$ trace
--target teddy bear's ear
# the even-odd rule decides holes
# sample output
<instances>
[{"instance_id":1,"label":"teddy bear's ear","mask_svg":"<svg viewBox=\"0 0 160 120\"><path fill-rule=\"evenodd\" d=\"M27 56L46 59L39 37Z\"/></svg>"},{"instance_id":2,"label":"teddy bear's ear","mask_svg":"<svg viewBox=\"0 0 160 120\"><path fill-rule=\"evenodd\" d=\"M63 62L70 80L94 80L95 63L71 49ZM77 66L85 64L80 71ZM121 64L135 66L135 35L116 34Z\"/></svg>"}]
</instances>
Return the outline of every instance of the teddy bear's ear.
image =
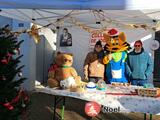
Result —
<instances>
[{"instance_id":1,"label":"teddy bear's ear","mask_svg":"<svg viewBox=\"0 0 160 120\"><path fill-rule=\"evenodd\" d=\"M61 51L57 51L57 55L61 54L62 52Z\"/></svg>"},{"instance_id":2,"label":"teddy bear's ear","mask_svg":"<svg viewBox=\"0 0 160 120\"><path fill-rule=\"evenodd\" d=\"M73 54L72 53L68 53L68 55L73 56Z\"/></svg>"},{"instance_id":3,"label":"teddy bear's ear","mask_svg":"<svg viewBox=\"0 0 160 120\"><path fill-rule=\"evenodd\" d=\"M124 43L126 40L126 36L124 32L121 32L118 36Z\"/></svg>"}]
</instances>

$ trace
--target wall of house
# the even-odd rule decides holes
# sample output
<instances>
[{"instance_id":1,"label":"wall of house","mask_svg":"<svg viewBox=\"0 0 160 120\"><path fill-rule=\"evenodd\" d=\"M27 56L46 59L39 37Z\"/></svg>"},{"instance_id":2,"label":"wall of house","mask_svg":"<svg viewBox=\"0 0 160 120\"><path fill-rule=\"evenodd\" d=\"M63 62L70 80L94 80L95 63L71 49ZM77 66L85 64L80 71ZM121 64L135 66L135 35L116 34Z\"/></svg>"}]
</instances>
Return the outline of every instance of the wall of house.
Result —
<instances>
[{"instance_id":1,"label":"wall of house","mask_svg":"<svg viewBox=\"0 0 160 120\"><path fill-rule=\"evenodd\" d=\"M56 34L51 31L50 29L44 28L45 29L41 29L40 33L41 37L41 41L37 44L35 44L35 43L31 36L28 35L30 34L25 33L24 35L23 33L17 38L20 40L24 40L23 44L22 44L20 49L21 53L22 54L24 55L21 60L21 64L26 66L23 69L22 74L23 72L23 77L26 77L27 79L24 83L23 85L26 89L31 90L33 90L35 86L35 81L39 81L41 83L46 83L47 81L48 69L50 65L53 61L53 54L56 48L55 44L56 40ZM23 22L18 20L13 20L12 25L13 30L16 31L20 31L24 29L30 29L31 25L31 24L27 22Z\"/></svg>"},{"instance_id":2,"label":"wall of house","mask_svg":"<svg viewBox=\"0 0 160 120\"><path fill-rule=\"evenodd\" d=\"M23 87L24 87L28 90L32 90L34 88L34 84L36 69L36 47L33 40L31 38L27 33L22 33L18 38L18 40L23 40L25 41L21 44L20 49L20 53L23 54L23 58L22 56L20 65L25 65L25 66L22 71L23 77L25 77L28 79L24 81ZM13 31L20 31L25 29L29 29L30 27L30 23L26 22L24 22L17 20L13 19L12 26Z\"/></svg>"}]
</instances>

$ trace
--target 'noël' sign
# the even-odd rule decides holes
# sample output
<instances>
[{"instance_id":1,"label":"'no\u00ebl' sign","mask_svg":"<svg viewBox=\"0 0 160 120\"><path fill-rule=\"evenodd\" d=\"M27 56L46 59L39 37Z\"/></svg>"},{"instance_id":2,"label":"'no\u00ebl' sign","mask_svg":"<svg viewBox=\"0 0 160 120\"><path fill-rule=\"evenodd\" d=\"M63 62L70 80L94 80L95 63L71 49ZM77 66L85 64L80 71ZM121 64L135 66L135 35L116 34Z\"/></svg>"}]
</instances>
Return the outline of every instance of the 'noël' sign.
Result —
<instances>
[{"instance_id":1,"label":"'no\u00ebl' sign","mask_svg":"<svg viewBox=\"0 0 160 120\"><path fill-rule=\"evenodd\" d=\"M109 107L105 106L102 106L101 111L104 113L109 113L116 112L120 112L120 107L119 106L114 108Z\"/></svg>"}]
</instances>

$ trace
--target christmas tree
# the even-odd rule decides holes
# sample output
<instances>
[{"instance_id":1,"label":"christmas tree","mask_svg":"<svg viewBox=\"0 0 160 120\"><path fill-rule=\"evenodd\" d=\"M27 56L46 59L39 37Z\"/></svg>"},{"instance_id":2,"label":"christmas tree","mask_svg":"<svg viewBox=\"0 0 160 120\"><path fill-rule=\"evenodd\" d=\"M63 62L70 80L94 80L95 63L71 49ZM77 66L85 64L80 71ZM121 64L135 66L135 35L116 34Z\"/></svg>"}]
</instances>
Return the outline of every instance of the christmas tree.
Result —
<instances>
[{"instance_id":1,"label":"christmas tree","mask_svg":"<svg viewBox=\"0 0 160 120\"><path fill-rule=\"evenodd\" d=\"M0 28L0 120L19 120L20 116L23 114L25 109L26 109L29 99L28 95L22 90L22 86L21 86L25 79L25 78L22 77L22 68L25 66L19 66L18 63L20 63L20 58L24 55L20 55L20 46L23 41L18 41L17 38L17 34L12 32L10 30L8 25L4 26L6 27Z\"/></svg>"}]
</instances>

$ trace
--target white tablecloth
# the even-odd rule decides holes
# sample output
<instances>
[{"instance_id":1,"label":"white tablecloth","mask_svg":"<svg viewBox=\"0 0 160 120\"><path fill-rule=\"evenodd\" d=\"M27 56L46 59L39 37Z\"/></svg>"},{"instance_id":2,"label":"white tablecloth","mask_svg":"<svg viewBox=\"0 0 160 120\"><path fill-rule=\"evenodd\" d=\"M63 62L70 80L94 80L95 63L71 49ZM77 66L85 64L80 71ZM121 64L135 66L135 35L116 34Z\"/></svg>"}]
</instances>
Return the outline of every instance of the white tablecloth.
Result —
<instances>
[{"instance_id":1,"label":"white tablecloth","mask_svg":"<svg viewBox=\"0 0 160 120\"><path fill-rule=\"evenodd\" d=\"M160 114L160 97L156 98L148 97L142 97L137 95L131 96L133 95L110 95L105 93L105 92L99 90L84 92L86 93L71 92L68 90L56 90L51 88L46 87L42 88L36 88L36 92L40 92L50 94L52 95L65 96L80 99L88 101L94 101L104 106L107 106L105 107L111 110L109 112L113 112L112 110L118 108L119 108L120 111L118 112L138 112L145 113L156 114Z\"/></svg>"}]
</instances>

